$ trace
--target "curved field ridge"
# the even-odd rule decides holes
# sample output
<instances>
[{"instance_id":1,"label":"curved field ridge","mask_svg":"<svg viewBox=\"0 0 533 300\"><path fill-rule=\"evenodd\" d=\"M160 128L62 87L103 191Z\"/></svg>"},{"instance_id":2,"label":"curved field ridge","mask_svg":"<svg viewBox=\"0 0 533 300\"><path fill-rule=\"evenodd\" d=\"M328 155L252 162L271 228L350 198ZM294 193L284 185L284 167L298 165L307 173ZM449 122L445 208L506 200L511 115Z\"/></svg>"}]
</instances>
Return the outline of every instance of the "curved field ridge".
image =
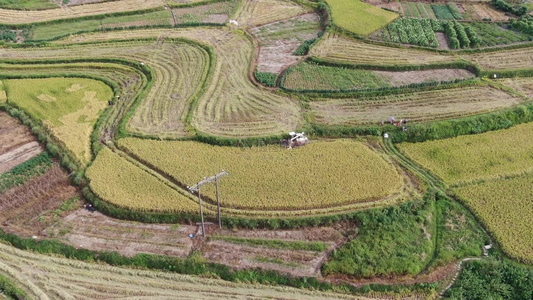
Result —
<instances>
[{"instance_id":1,"label":"curved field ridge","mask_svg":"<svg viewBox=\"0 0 533 300\"><path fill-rule=\"evenodd\" d=\"M197 41L212 46L216 57L211 78L205 92L198 100L191 123L197 130L213 135L228 137L250 137L280 134L294 130L302 120L298 103L290 98L266 90L253 85L249 78L250 62L254 57L253 43L243 32L214 28L191 28L176 30L145 30L122 32L113 32L89 34L81 36L75 36L56 42L60 44L66 44L76 42L103 41L111 39L129 39L152 38L160 35L170 38L184 38Z\"/></svg>"},{"instance_id":2,"label":"curved field ridge","mask_svg":"<svg viewBox=\"0 0 533 300\"><path fill-rule=\"evenodd\" d=\"M494 235L504 250L507 254L529 264L533 264L533 223L529 221L533 218L533 177L529 175L507 179L503 179L492 181L461 187L454 190L474 211L482 220Z\"/></svg>"},{"instance_id":3,"label":"curved field ridge","mask_svg":"<svg viewBox=\"0 0 533 300\"><path fill-rule=\"evenodd\" d=\"M214 299L212 300L242 298L265 299L269 298L282 299L307 299L311 300L326 299L357 299L364 300L368 298L324 292L310 291L294 288L242 283L234 283L218 279L201 278L196 276L175 274L164 272L122 268L31 253L0 243L0 273L9 277L18 286L23 288L32 299L104 299L117 298L154 299Z\"/></svg>"},{"instance_id":4,"label":"curved field ridge","mask_svg":"<svg viewBox=\"0 0 533 300\"><path fill-rule=\"evenodd\" d=\"M455 138L419 143L403 143L398 145L399 149L412 159L441 178L447 183L454 185L467 183L478 180L485 180L520 174L533 171L533 122L516 126L508 129L484 133L477 135L460 136Z\"/></svg>"},{"instance_id":5,"label":"curved field ridge","mask_svg":"<svg viewBox=\"0 0 533 300\"><path fill-rule=\"evenodd\" d=\"M476 114L484 113L508 107L521 103L523 100L498 89L487 86L472 86L468 87L397 94L368 98L321 99L310 103L315 118L315 122L324 124L347 125L378 124L382 121L386 121L391 116L417 122L430 121L444 119L449 119Z\"/></svg>"},{"instance_id":6,"label":"curved field ridge","mask_svg":"<svg viewBox=\"0 0 533 300\"><path fill-rule=\"evenodd\" d=\"M165 6L165 1L161 0L121 0L119 1L114 1L75 6L66 8L62 8L34 11L23 11L4 9L0 9L0 24L26 24L38 22L42 22L61 19L74 18L88 16L130 11L143 10Z\"/></svg>"},{"instance_id":7,"label":"curved field ridge","mask_svg":"<svg viewBox=\"0 0 533 300\"><path fill-rule=\"evenodd\" d=\"M113 96L112 90L108 86L101 82L89 79L79 78L45 78L43 79L13 79L4 81L8 96L8 102L13 103L26 111L34 118L40 120L51 129L55 136L64 143L69 150L73 152L83 164L89 163L92 158L90 147L90 137L95 123L102 112L107 107L107 103Z\"/></svg>"},{"instance_id":8,"label":"curved field ridge","mask_svg":"<svg viewBox=\"0 0 533 300\"><path fill-rule=\"evenodd\" d=\"M289 150L276 146L244 149L240 148L212 146L195 142L171 141L157 141L127 138L119 141L120 147L126 148L128 152L154 166L183 185L192 185L203 178L219 172L223 169L229 172L230 176L222 178L221 190L224 207L240 209L285 209L289 210L321 208L376 200L390 195L399 191L403 184L402 179L393 165L385 161L363 143L347 140L325 141L316 141L304 147ZM202 194L216 200L214 187L209 185L202 188Z\"/></svg>"}]
</instances>

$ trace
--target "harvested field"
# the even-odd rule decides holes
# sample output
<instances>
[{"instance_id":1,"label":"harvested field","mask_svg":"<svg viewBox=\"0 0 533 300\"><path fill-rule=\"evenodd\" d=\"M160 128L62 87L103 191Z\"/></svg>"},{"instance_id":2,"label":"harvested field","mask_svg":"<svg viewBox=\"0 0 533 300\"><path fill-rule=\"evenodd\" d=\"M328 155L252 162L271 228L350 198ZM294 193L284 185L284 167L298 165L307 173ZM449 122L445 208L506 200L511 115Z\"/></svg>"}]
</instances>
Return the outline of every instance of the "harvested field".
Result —
<instances>
[{"instance_id":1,"label":"harvested field","mask_svg":"<svg viewBox=\"0 0 533 300\"><path fill-rule=\"evenodd\" d=\"M336 62L344 62L356 64L406 65L404 64L421 65L445 62L451 62L459 58L478 64L485 70L521 69L533 66L533 47L506 50L473 54L462 54L458 56L453 54L447 55L406 48L394 48L364 43L362 41L334 34L327 34L311 51L310 55L321 57Z\"/></svg>"},{"instance_id":2,"label":"harvested field","mask_svg":"<svg viewBox=\"0 0 533 300\"><path fill-rule=\"evenodd\" d=\"M419 143L405 143L399 144L398 148L409 157L444 180L447 184L460 185L475 181L502 178L508 176L514 176L525 173L531 173L533 169L531 153L533 149L533 123L528 123L515 126L508 129L488 132L476 135L461 136L453 138Z\"/></svg>"},{"instance_id":3,"label":"harvested field","mask_svg":"<svg viewBox=\"0 0 533 300\"><path fill-rule=\"evenodd\" d=\"M49 21L60 19L74 18L95 15L106 14L115 12L119 12L150 9L158 7L163 7L165 3L163 0L152 0L148 1L144 0L120 0L101 3L74 6L67 9L61 8L36 11L16 11L4 9L0 9L0 24L24 24Z\"/></svg>"},{"instance_id":4,"label":"harvested field","mask_svg":"<svg viewBox=\"0 0 533 300\"><path fill-rule=\"evenodd\" d=\"M526 48L516 49L483 53L468 55L461 55L462 58L478 64L484 69L489 70L493 69L498 70L533 68L533 47L528 47Z\"/></svg>"},{"instance_id":5,"label":"harvested field","mask_svg":"<svg viewBox=\"0 0 533 300\"><path fill-rule=\"evenodd\" d=\"M286 20L252 28L251 32L256 36L259 41L259 55L257 59L257 70L261 72L266 72L278 74L288 66L293 64L301 60L302 56L292 55L304 41L317 38L320 27L320 19L317 14L312 13L303 15Z\"/></svg>"},{"instance_id":6,"label":"harvested field","mask_svg":"<svg viewBox=\"0 0 533 300\"><path fill-rule=\"evenodd\" d=\"M131 31L126 34L122 32L114 32L90 34L68 38L57 43L68 43L74 41L95 41L113 39L130 39L152 37L162 35L169 38L178 37L196 40L211 45L214 49L216 57L224 57L224 59L216 59L216 64L214 68L210 83L205 92L199 99L191 121L192 125L201 132L222 136L240 137L251 136L261 136L284 133L295 129L301 120L300 109L297 102L287 97L258 88L252 84L248 77L250 69L250 61L254 54L252 44L246 36L224 29L211 28L193 29L167 30L145 30ZM86 44L82 49L90 49ZM63 53L68 56L68 51Z\"/></svg>"},{"instance_id":7,"label":"harvested field","mask_svg":"<svg viewBox=\"0 0 533 300\"><path fill-rule=\"evenodd\" d=\"M51 236L75 247L98 251L115 251L126 256L133 256L139 253L146 253L173 256L184 258L188 256L192 250L193 242L187 235L196 233L196 226L164 224L146 224L115 219L105 216L98 212L90 212L85 209L78 209L44 231L44 235Z\"/></svg>"},{"instance_id":8,"label":"harvested field","mask_svg":"<svg viewBox=\"0 0 533 300\"><path fill-rule=\"evenodd\" d=\"M1 174L9 170L15 166L31 158L36 156L42 152L42 149L28 128L20 123L17 119L10 117L6 112L0 112L0 174Z\"/></svg>"},{"instance_id":9,"label":"harvested field","mask_svg":"<svg viewBox=\"0 0 533 300\"><path fill-rule=\"evenodd\" d=\"M505 16L505 12L495 9L488 4L476 3L457 3L456 5L462 10L464 11L463 15L465 20L472 21L484 21L489 19L493 22L505 22L509 20L509 16Z\"/></svg>"},{"instance_id":10,"label":"harvested field","mask_svg":"<svg viewBox=\"0 0 533 300\"><path fill-rule=\"evenodd\" d=\"M402 65L408 64L413 65L423 65L442 62L450 62L456 59L453 55L445 55L419 50L404 48L395 48L365 43L362 41L335 34L330 33L325 35L311 51L309 55L321 57L336 62L346 62L356 64Z\"/></svg>"},{"instance_id":11,"label":"harvested field","mask_svg":"<svg viewBox=\"0 0 533 300\"><path fill-rule=\"evenodd\" d=\"M500 83L501 83L513 89L517 92L531 99L533 99L533 78L529 77L518 77L516 78L509 78L496 81Z\"/></svg>"},{"instance_id":12,"label":"harvested field","mask_svg":"<svg viewBox=\"0 0 533 300\"><path fill-rule=\"evenodd\" d=\"M43 174L32 178L23 184L12 188L0 194L0 210L3 212L0 215L0 223L3 230L25 236L39 235L40 231L49 226L50 222L55 222L57 218L64 214L64 210L58 210L64 202L70 200L78 195L76 188L70 185L68 174L57 164L53 164L51 168Z\"/></svg>"},{"instance_id":13,"label":"harvested field","mask_svg":"<svg viewBox=\"0 0 533 300\"><path fill-rule=\"evenodd\" d=\"M231 0L224 2L219 2L212 4L205 5L188 8L178 8L171 10L174 16L177 24L198 23L214 23L223 24L227 22L229 18L233 14L239 3L239 0Z\"/></svg>"},{"instance_id":14,"label":"harvested field","mask_svg":"<svg viewBox=\"0 0 533 300\"><path fill-rule=\"evenodd\" d=\"M518 104L522 101L520 98L512 96L500 90L487 86L470 87L418 92L366 98L322 99L310 103L317 123L337 125L344 124L376 124L387 120L391 116L398 118L407 119L411 122L420 122L454 118L493 111Z\"/></svg>"},{"instance_id":15,"label":"harvested field","mask_svg":"<svg viewBox=\"0 0 533 300\"><path fill-rule=\"evenodd\" d=\"M378 71L374 71L375 74L381 77L392 86L399 86L412 84L416 83L431 82L440 82L453 81L459 79L475 78L474 74L466 70L462 69L433 69L435 70L413 71L398 72Z\"/></svg>"},{"instance_id":16,"label":"harvested field","mask_svg":"<svg viewBox=\"0 0 533 300\"><path fill-rule=\"evenodd\" d=\"M390 162L384 160L375 152L362 143L347 140L327 141L316 141L307 146L289 151L276 145L257 148L246 149L230 147L217 147L195 142L177 141L156 141L127 138L119 140L119 145L130 153L160 170L184 186L191 185L207 175L218 172L222 169L227 170L231 175L223 179L221 192L224 196L223 206L236 209L269 210L296 210L331 207L362 202L374 201L397 192L402 186L402 179ZM206 186L201 190L205 198L215 199L215 190L213 186ZM314 164L304 164L294 168L290 167L291 163L298 161L314 162Z\"/></svg>"},{"instance_id":17,"label":"harvested field","mask_svg":"<svg viewBox=\"0 0 533 300\"><path fill-rule=\"evenodd\" d=\"M354 299L365 300L369 298L291 288L242 283L233 283L217 279L203 278L187 275L172 274L172 273L113 267L105 265L88 263L56 257L52 257L19 250L0 242L0 265L1 273L14 280L16 284L24 288L32 298L54 297L60 295L77 299L112 298L120 297L129 298L151 298L210 299L217 300L221 299L248 298L267 299L265 298L286 299Z\"/></svg>"},{"instance_id":18,"label":"harvested field","mask_svg":"<svg viewBox=\"0 0 533 300\"><path fill-rule=\"evenodd\" d=\"M245 0L244 4L236 16L239 26L257 26L291 18L303 14L311 12L313 9L299 5L294 2L287 0Z\"/></svg>"}]
</instances>

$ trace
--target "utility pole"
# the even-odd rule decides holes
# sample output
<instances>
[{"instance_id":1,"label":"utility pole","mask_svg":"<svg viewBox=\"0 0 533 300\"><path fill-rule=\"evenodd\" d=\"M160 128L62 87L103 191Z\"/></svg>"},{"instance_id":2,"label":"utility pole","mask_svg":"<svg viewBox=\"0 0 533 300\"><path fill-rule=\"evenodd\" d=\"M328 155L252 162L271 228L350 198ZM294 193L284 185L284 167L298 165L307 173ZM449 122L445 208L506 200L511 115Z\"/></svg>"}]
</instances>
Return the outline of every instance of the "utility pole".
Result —
<instances>
[{"instance_id":1,"label":"utility pole","mask_svg":"<svg viewBox=\"0 0 533 300\"><path fill-rule=\"evenodd\" d=\"M198 196L200 208L201 221L202 231L202 236L205 237L205 226L204 221L203 210L201 196L200 186L198 186Z\"/></svg>"},{"instance_id":2,"label":"utility pole","mask_svg":"<svg viewBox=\"0 0 533 300\"><path fill-rule=\"evenodd\" d=\"M220 203L219 194L218 177L219 176L215 175L216 193L217 202L218 216L218 220L219 228L222 228L221 223L221 216Z\"/></svg>"},{"instance_id":3,"label":"utility pole","mask_svg":"<svg viewBox=\"0 0 533 300\"><path fill-rule=\"evenodd\" d=\"M218 218L219 228L221 228L221 211L220 206L219 187L218 182L220 177L229 175L229 173L224 170L222 170L222 172L208 178L204 177L204 180L203 180L199 182L195 185L191 187L188 186L187 189L192 193L197 190L199 201L202 226L203 237L204 236L205 238L205 232L203 212L202 203L200 192L200 188L203 184L215 182L216 186L217 210L218 208Z\"/></svg>"}]
</instances>

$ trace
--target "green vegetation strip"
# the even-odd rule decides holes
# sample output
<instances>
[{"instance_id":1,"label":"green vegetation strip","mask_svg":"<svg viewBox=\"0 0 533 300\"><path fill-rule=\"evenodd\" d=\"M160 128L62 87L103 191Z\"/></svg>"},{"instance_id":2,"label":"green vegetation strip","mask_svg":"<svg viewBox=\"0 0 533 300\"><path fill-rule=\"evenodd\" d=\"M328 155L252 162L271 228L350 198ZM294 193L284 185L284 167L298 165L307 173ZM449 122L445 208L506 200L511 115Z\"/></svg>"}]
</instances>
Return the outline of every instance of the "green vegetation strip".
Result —
<instances>
[{"instance_id":1,"label":"green vegetation strip","mask_svg":"<svg viewBox=\"0 0 533 300\"><path fill-rule=\"evenodd\" d=\"M15 167L9 171L0 175L0 194L7 190L11 188L22 184L27 181L31 178L45 173L49 169L52 164L51 159L47 152L44 152L39 155Z\"/></svg>"},{"instance_id":2,"label":"green vegetation strip","mask_svg":"<svg viewBox=\"0 0 533 300\"><path fill-rule=\"evenodd\" d=\"M0 299L4 295L8 297L8 299L28 299L27 296L26 292L19 288L14 285L10 279L0 274Z\"/></svg>"},{"instance_id":3,"label":"green vegetation strip","mask_svg":"<svg viewBox=\"0 0 533 300\"><path fill-rule=\"evenodd\" d=\"M327 246L322 242L314 242L292 241L275 240L261 239L256 239L244 238L229 236L211 236L210 239L213 240L220 240L236 244L252 246L262 246L267 248L296 250L313 251L321 252L326 250Z\"/></svg>"}]
</instances>

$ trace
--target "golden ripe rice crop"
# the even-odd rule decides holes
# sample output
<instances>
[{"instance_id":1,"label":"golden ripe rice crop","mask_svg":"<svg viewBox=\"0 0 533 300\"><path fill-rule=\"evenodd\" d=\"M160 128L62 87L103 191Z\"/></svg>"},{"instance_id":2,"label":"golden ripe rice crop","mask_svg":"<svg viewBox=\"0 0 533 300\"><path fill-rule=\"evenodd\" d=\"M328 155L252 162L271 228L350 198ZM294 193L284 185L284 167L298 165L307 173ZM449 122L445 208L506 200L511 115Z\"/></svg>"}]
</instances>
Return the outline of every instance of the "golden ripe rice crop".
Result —
<instances>
[{"instance_id":1,"label":"golden ripe rice crop","mask_svg":"<svg viewBox=\"0 0 533 300\"><path fill-rule=\"evenodd\" d=\"M103 148L99 153L95 161L88 169L86 174L90 181L90 187L99 197L113 204L123 207L141 210L149 210L191 212L197 212L197 207L192 201L166 185L159 180L113 152L107 148Z\"/></svg>"},{"instance_id":2,"label":"golden ripe rice crop","mask_svg":"<svg viewBox=\"0 0 533 300\"><path fill-rule=\"evenodd\" d=\"M134 155L159 169L184 185L192 185L204 178L224 170L228 171L230 175L221 179L222 206L245 209L307 209L329 207L375 200L392 194L402 188L402 179L394 166L384 160L363 143L348 140L326 141L316 141L304 147L289 150L276 146L249 148L219 147L188 141L158 141L127 138L119 141L119 145ZM216 199L213 185L202 188L202 193L210 198Z\"/></svg>"},{"instance_id":3,"label":"golden ripe rice crop","mask_svg":"<svg viewBox=\"0 0 533 300\"><path fill-rule=\"evenodd\" d=\"M490 132L477 135L464 136L448 139L418 143L405 143L398 145L400 150L449 184L460 184L475 181L481 179L496 178L508 175L518 174L533 170L533 123L519 125L509 129Z\"/></svg>"},{"instance_id":4,"label":"golden ripe rice crop","mask_svg":"<svg viewBox=\"0 0 533 300\"><path fill-rule=\"evenodd\" d=\"M533 225L531 221L533 217L533 177L529 175L508 179L503 179L465 186L454 190L474 211L483 221L499 242L506 253L521 260L526 263L533 264Z\"/></svg>"},{"instance_id":5,"label":"golden ripe rice crop","mask_svg":"<svg viewBox=\"0 0 533 300\"><path fill-rule=\"evenodd\" d=\"M328 5L331 7L333 23L340 27L360 35L367 35L385 26L395 19L399 17L399 15L395 13L383 10L358 0L327 0Z\"/></svg>"},{"instance_id":6,"label":"golden ripe rice crop","mask_svg":"<svg viewBox=\"0 0 533 300\"><path fill-rule=\"evenodd\" d=\"M112 91L110 87L99 81L80 78L45 78L43 79L17 79L4 81L6 88L9 102L15 104L30 114L33 118L42 120L44 124L51 128L55 136L60 140L65 143L66 147L78 157L82 163L88 163L91 159L90 138L95 122L107 105L107 101L112 98Z\"/></svg>"}]
</instances>

